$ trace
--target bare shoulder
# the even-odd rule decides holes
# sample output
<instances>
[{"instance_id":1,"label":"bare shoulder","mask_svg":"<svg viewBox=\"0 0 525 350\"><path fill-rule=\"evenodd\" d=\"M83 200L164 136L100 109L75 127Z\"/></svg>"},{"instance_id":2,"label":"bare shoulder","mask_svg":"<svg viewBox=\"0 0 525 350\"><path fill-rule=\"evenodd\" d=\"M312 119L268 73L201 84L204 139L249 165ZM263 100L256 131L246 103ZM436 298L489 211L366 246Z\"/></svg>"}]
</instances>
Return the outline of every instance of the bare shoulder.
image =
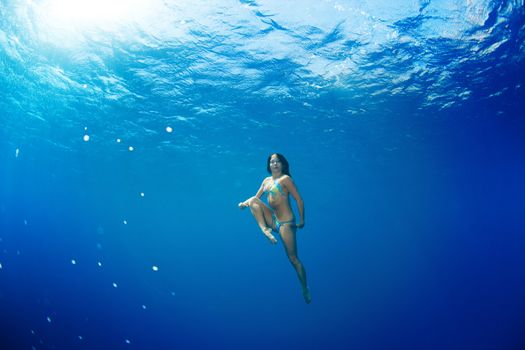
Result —
<instances>
[{"instance_id":1,"label":"bare shoulder","mask_svg":"<svg viewBox=\"0 0 525 350\"><path fill-rule=\"evenodd\" d=\"M280 179L280 183L281 183L286 186L291 185L289 184L293 185L293 181L291 177L288 175L283 175Z\"/></svg>"}]
</instances>

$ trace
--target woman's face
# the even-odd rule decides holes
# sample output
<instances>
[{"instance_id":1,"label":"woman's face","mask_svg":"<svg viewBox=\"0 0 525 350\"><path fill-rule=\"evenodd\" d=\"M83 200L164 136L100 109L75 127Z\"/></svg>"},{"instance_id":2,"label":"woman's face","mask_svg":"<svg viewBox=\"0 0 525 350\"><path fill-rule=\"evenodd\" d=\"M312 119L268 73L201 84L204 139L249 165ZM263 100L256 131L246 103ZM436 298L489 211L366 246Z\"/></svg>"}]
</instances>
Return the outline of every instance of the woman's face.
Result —
<instances>
[{"instance_id":1,"label":"woman's face","mask_svg":"<svg viewBox=\"0 0 525 350\"><path fill-rule=\"evenodd\" d=\"M282 171L282 164L279 158L276 154L273 154L270 159L270 168L272 172L273 173L283 172Z\"/></svg>"}]
</instances>

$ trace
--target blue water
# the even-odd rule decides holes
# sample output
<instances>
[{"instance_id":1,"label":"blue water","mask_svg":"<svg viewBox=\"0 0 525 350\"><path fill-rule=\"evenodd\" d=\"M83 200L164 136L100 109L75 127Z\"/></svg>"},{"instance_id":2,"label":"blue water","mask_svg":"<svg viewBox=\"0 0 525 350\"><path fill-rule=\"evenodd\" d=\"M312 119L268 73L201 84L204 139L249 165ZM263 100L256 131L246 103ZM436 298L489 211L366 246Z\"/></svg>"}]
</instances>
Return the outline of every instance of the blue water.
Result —
<instances>
[{"instance_id":1,"label":"blue water","mask_svg":"<svg viewBox=\"0 0 525 350\"><path fill-rule=\"evenodd\" d=\"M523 1L274 1L117 1L1 0L0 11L0 349L7 349L420 349L525 349L525 11ZM237 209L237 203L255 194L266 173L266 157L275 151L284 154L290 162L291 173L306 203L306 226L298 232L298 251L307 271L314 302L305 305L296 276L280 243L274 247L262 236L249 212Z\"/></svg>"}]
</instances>

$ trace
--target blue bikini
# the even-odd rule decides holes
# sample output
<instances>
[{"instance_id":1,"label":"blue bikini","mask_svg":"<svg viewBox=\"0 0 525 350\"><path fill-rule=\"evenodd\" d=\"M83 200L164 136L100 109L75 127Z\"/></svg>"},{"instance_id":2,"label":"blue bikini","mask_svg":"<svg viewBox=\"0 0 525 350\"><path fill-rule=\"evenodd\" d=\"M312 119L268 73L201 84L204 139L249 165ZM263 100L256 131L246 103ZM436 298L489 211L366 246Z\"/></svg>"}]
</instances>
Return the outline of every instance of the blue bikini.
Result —
<instances>
[{"instance_id":1,"label":"blue bikini","mask_svg":"<svg viewBox=\"0 0 525 350\"><path fill-rule=\"evenodd\" d=\"M277 194L284 196L285 194L279 182L275 179L273 179L273 186L270 187L264 191L270 198L270 196L279 195ZM277 218L273 212L272 214L272 219L275 224L275 228L271 228L274 232L279 233L280 229L280 227L286 224L295 225L295 218L291 219L292 220L284 221L280 222Z\"/></svg>"},{"instance_id":2,"label":"blue bikini","mask_svg":"<svg viewBox=\"0 0 525 350\"><path fill-rule=\"evenodd\" d=\"M275 228L273 229L272 227L272 229L274 232L279 233L280 231L280 227L286 224L289 224L295 226L295 219L279 222L275 215L276 214L272 214L272 218L275 224Z\"/></svg>"}]
</instances>

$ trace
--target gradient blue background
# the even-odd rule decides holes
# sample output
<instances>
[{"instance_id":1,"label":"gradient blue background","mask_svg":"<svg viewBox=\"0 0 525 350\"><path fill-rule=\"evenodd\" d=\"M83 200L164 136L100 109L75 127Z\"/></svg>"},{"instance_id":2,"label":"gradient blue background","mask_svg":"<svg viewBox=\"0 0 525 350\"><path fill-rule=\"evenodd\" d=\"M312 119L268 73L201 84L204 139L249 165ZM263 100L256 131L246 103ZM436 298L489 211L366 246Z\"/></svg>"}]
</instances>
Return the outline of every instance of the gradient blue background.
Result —
<instances>
[{"instance_id":1,"label":"gradient blue background","mask_svg":"<svg viewBox=\"0 0 525 350\"><path fill-rule=\"evenodd\" d=\"M0 2L0 348L7 349L510 349L525 349L525 119L524 52L525 14L523 1L352 1L290 2L270 1L150 2L145 12L113 22L51 20L45 0ZM314 301L309 306L303 303L297 279L281 245L270 246L247 211L239 211L236 204L254 194L266 174L266 157L274 151L285 155L306 205L306 227L298 232L299 254L306 267Z\"/></svg>"}]
</instances>

